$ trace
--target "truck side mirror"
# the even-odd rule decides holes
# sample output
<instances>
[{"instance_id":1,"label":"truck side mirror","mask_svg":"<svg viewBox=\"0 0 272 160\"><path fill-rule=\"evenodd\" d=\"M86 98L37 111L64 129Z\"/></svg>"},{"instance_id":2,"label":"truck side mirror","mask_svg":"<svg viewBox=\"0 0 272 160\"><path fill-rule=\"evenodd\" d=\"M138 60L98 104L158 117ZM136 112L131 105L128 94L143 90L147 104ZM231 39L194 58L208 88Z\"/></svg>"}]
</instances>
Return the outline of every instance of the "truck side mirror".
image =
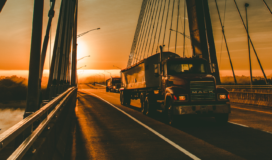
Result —
<instances>
[{"instance_id":1,"label":"truck side mirror","mask_svg":"<svg viewBox=\"0 0 272 160\"><path fill-rule=\"evenodd\" d=\"M159 76L160 70L160 64L154 64L154 72L156 77Z\"/></svg>"},{"instance_id":2,"label":"truck side mirror","mask_svg":"<svg viewBox=\"0 0 272 160\"><path fill-rule=\"evenodd\" d=\"M211 65L211 72L214 73L216 72L216 65L217 64L213 63Z\"/></svg>"}]
</instances>

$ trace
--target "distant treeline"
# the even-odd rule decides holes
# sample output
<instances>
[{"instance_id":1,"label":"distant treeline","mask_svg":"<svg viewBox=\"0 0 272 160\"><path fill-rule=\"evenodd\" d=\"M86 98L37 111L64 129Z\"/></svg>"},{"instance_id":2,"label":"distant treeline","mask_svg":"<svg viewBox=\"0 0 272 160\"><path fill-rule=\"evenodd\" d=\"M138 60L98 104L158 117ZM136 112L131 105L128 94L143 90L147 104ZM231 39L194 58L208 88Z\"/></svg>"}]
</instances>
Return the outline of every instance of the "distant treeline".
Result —
<instances>
[{"instance_id":1,"label":"distant treeline","mask_svg":"<svg viewBox=\"0 0 272 160\"><path fill-rule=\"evenodd\" d=\"M27 88L26 83L27 85L27 82L25 78L14 76L10 76L12 77L0 77L0 103L7 103L11 101L21 101L26 100Z\"/></svg>"},{"instance_id":2,"label":"distant treeline","mask_svg":"<svg viewBox=\"0 0 272 160\"><path fill-rule=\"evenodd\" d=\"M236 76L237 83L243 85L249 85L250 83L250 77L246 76ZM234 82L234 78L231 76L224 76L226 77L221 77L221 83L224 84L235 84ZM253 77L253 85L264 85L266 84L264 78L260 77ZM268 78L267 81L270 84L272 84L272 78Z\"/></svg>"}]
</instances>

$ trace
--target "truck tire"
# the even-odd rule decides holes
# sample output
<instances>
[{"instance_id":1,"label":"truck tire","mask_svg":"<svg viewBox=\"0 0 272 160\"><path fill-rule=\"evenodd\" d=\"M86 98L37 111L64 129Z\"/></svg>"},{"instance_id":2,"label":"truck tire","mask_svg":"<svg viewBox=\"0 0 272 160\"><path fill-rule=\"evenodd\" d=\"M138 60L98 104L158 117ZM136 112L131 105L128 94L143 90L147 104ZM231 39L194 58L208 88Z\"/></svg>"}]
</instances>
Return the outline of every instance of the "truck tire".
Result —
<instances>
[{"instance_id":1,"label":"truck tire","mask_svg":"<svg viewBox=\"0 0 272 160\"><path fill-rule=\"evenodd\" d=\"M144 115L145 113L145 103L144 105L145 101L145 94L143 93L141 93L140 98L141 107L141 111Z\"/></svg>"},{"instance_id":2,"label":"truck tire","mask_svg":"<svg viewBox=\"0 0 272 160\"><path fill-rule=\"evenodd\" d=\"M146 96L144 103L144 112L143 113L148 116L150 116L154 114L155 113L154 104L149 96Z\"/></svg>"},{"instance_id":3,"label":"truck tire","mask_svg":"<svg viewBox=\"0 0 272 160\"><path fill-rule=\"evenodd\" d=\"M223 125L227 124L229 116L229 114L219 114L215 116L216 122L219 124Z\"/></svg>"},{"instance_id":4,"label":"truck tire","mask_svg":"<svg viewBox=\"0 0 272 160\"><path fill-rule=\"evenodd\" d=\"M109 91L107 86L106 88L106 92L108 92Z\"/></svg>"},{"instance_id":5,"label":"truck tire","mask_svg":"<svg viewBox=\"0 0 272 160\"><path fill-rule=\"evenodd\" d=\"M131 102L130 95L126 93L125 95L124 91L121 91L120 94L120 101L122 105L124 105L129 106Z\"/></svg>"},{"instance_id":6,"label":"truck tire","mask_svg":"<svg viewBox=\"0 0 272 160\"><path fill-rule=\"evenodd\" d=\"M177 118L174 114L173 107L171 101L168 101L166 105L166 112L165 110L166 114L165 112L166 116L166 123L170 125L175 126L177 123Z\"/></svg>"},{"instance_id":7,"label":"truck tire","mask_svg":"<svg viewBox=\"0 0 272 160\"><path fill-rule=\"evenodd\" d=\"M124 94L124 92L122 90L120 93L120 99L121 105L125 105Z\"/></svg>"}]
</instances>

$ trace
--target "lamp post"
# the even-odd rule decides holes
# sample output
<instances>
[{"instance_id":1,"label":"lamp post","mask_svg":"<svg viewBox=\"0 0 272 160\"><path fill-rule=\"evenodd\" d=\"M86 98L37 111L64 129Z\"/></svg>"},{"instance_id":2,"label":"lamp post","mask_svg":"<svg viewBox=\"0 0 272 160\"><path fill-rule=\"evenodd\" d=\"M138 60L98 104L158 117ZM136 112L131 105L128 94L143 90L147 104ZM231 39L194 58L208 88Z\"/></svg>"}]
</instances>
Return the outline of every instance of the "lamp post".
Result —
<instances>
[{"instance_id":1,"label":"lamp post","mask_svg":"<svg viewBox=\"0 0 272 160\"><path fill-rule=\"evenodd\" d=\"M98 74L103 74L104 76L104 83L106 81L105 78L105 74L101 73Z\"/></svg>"},{"instance_id":2,"label":"lamp post","mask_svg":"<svg viewBox=\"0 0 272 160\"><path fill-rule=\"evenodd\" d=\"M77 61L81 60L87 57L90 57L90 55L82 57L78 59L77 60Z\"/></svg>"},{"instance_id":3,"label":"lamp post","mask_svg":"<svg viewBox=\"0 0 272 160\"><path fill-rule=\"evenodd\" d=\"M112 77L110 72L103 70L111 75L109 76Z\"/></svg>"},{"instance_id":4,"label":"lamp post","mask_svg":"<svg viewBox=\"0 0 272 160\"><path fill-rule=\"evenodd\" d=\"M78 35L77 34L77 38L78 38L92 31L96 30L100 30L100 28L95 28L97 29L93 29L82 33Z\"/></svg>"},{"instance_id":5,"label":"lamp post","mask_svg":"<svg viewBox=\"0 0 272 160\"><path fill-rule=\"evenodd\" d=\"M121 70L123 70L119 67L114 65L112 66L115 67Z\"/></svg>"}]
</instances>

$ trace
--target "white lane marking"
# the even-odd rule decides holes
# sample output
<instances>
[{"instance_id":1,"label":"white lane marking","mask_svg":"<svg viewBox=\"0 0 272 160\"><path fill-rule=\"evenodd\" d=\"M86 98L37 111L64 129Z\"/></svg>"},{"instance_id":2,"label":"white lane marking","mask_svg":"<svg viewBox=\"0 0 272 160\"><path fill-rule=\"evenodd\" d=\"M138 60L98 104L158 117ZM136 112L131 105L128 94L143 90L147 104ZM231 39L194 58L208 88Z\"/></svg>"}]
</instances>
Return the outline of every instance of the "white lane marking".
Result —
<instances>
[{"instance_id":1,"label":"white lane marking","mask_svg":"<svg viewBox=\"0 0 272 160\"><path fill-rule=\"evenodd\" d=\"M233 122L228 121L230 122L229 123L236 125L238 125L244 127L249 128L249 126L237 123Z\"/></svg>"},{"instance_id":2,"label":"white lane marking","mask_svg":"<svg viewBox=\"0 0 272 160\"><path fill-rule=\"evenodd\" d=\"M110 105L124 114L133 120L147 129L165 141L185 154L191 158L195 160L199 160L201 159L197 157L183 148L181 147L177 144L167 138L153 129L143 123L132 116L121 109L117 107L109 102L100 97L95 94L91 93L88 94L91 94L99 98Z\"/></svg>"}]
</instances>

